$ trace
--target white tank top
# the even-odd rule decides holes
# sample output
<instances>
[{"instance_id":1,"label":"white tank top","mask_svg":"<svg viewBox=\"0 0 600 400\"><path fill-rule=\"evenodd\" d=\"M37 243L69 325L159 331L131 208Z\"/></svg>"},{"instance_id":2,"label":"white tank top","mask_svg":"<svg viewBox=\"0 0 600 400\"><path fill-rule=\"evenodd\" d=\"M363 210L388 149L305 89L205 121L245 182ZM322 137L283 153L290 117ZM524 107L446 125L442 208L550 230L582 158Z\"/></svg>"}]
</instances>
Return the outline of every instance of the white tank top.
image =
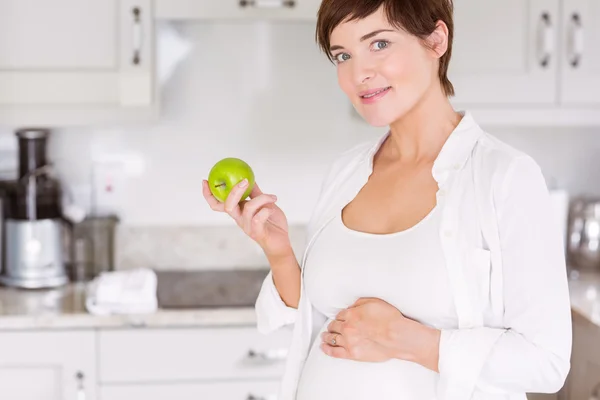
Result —
<instances>
[{"instance_id":1,"label":"white tank top","mask_svg":"<svg viewBox=\"0 0 600 400\"><path fill-rule=\"evenodd\" d=\"M313 400L317 399L340 400L394 399L431 400L436 398L435 392L438 374L418 364L396 359L381 363L371 363L331 358L320 350L321 339L320 335L338 312L350 306L360 297L377 297L395 306L407 317L436 328L457 328L458 322L452 297L439 235L440 208L436 206L426 217L409 229L391 234L372 234L351 230L344 225L340 214L325 227L314 244L306 262L304 274L306 293L314 307L328 318L314 341L303 369L296 400Z\"/></svg>"}]
</instances>

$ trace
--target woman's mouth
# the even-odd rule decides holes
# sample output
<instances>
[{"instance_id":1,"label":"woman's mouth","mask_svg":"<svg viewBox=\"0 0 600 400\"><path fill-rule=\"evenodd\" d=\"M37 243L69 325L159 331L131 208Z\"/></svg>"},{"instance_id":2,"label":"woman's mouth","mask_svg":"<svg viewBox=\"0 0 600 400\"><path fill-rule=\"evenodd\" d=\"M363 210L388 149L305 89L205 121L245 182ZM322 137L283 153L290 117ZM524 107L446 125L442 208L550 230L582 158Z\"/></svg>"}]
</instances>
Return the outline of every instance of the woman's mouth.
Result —
<instances>
[{"instance_id":1,"label":"woman's mouth","mask_svg":"<svg viewBox=\"0 0 600 400\"><path fill-rule=\"evenodd\" d=\"M361 99L362 103L366 104L370 104L375 102L380 99L388 93L391 88L392 87L387 87L383 88L362 92L358 95Z\"/></svg>"}]
</instances>

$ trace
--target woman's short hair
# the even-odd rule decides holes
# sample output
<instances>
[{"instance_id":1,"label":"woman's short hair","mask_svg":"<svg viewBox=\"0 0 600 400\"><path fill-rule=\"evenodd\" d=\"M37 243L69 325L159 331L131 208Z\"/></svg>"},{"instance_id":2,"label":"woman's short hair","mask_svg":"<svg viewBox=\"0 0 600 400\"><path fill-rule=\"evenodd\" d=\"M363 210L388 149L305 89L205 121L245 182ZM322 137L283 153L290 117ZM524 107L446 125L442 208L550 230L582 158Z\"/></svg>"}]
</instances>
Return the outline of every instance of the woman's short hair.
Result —
<instances>
[{"instance_id":1,"label":"woman's short hair","mask_svg":"<svg viewBox=\"0 0 600 400\"><path fill-rule=\"evenodd\" d=\"M319 46L327 55L329 59L333 61L333 57L330 50L330 39L332 31L342 22L363 19L374 13L382 6L390 24L411 34L421 39L426 39L436 28L437 22L441 20L445 23L448 29L448 48L444 55L440 58L438 75L443 89L447 96L454 96L454 88L447 75L452 51L452 44L454 31L453 18L453 0L323 0L318 13L316 32L316 39Z\"/></svg>"}]
</instances>

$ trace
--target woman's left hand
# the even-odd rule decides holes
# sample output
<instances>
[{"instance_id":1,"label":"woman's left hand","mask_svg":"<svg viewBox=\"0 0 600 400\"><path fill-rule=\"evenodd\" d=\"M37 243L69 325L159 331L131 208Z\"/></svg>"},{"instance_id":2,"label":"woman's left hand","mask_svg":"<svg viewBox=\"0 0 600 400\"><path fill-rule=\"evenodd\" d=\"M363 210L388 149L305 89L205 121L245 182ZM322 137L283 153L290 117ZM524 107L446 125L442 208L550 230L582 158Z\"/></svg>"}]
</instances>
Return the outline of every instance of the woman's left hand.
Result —
<instances>
[{"instance_id":1,"label":"woman's left hand","mask_svg":"<svg viewBox=\"0 0 600 400\"><path fill-rule=\"evenodd\" d=\"M406 317L396 308L390 304L378 298L361 298L347 309L341 311L328 326L327 331L322 334L322 341L321 348L329 356L367 362L382 362L393 358L416 362L434 371L438 371L439 348L440 330L428 327Z\"/></svg>"}]
</instances>

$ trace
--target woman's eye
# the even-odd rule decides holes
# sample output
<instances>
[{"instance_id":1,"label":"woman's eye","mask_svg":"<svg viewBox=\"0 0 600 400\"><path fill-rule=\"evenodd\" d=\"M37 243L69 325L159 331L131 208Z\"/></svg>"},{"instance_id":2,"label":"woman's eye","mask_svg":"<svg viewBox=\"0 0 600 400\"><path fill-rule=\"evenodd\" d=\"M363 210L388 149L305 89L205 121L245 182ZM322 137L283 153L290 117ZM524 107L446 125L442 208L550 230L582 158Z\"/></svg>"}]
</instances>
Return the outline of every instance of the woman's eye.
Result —
<instances>
[{"instance_id":1,"label":"woman's eye","mask_svg":"<svg viewBox=\"0 0 600 400\"><path fill-rule=\"evenodd\" d=\"M389 46L389 42L387 41L381 40L383 41L377 41L372 44L374 50L381 50L386 48Z\"/></svg>"},{"instance_id":2,"label":"woman's eye","mask_svg":"<svg viewBox=\"0 0 600 400\"><path fill-rule=\"evenodd\" d=\"M335 56L335 60L339 63L346 61L349 59L350 59L350 55L347 53L341 53Z\"/></svg>"}]
</instances>

